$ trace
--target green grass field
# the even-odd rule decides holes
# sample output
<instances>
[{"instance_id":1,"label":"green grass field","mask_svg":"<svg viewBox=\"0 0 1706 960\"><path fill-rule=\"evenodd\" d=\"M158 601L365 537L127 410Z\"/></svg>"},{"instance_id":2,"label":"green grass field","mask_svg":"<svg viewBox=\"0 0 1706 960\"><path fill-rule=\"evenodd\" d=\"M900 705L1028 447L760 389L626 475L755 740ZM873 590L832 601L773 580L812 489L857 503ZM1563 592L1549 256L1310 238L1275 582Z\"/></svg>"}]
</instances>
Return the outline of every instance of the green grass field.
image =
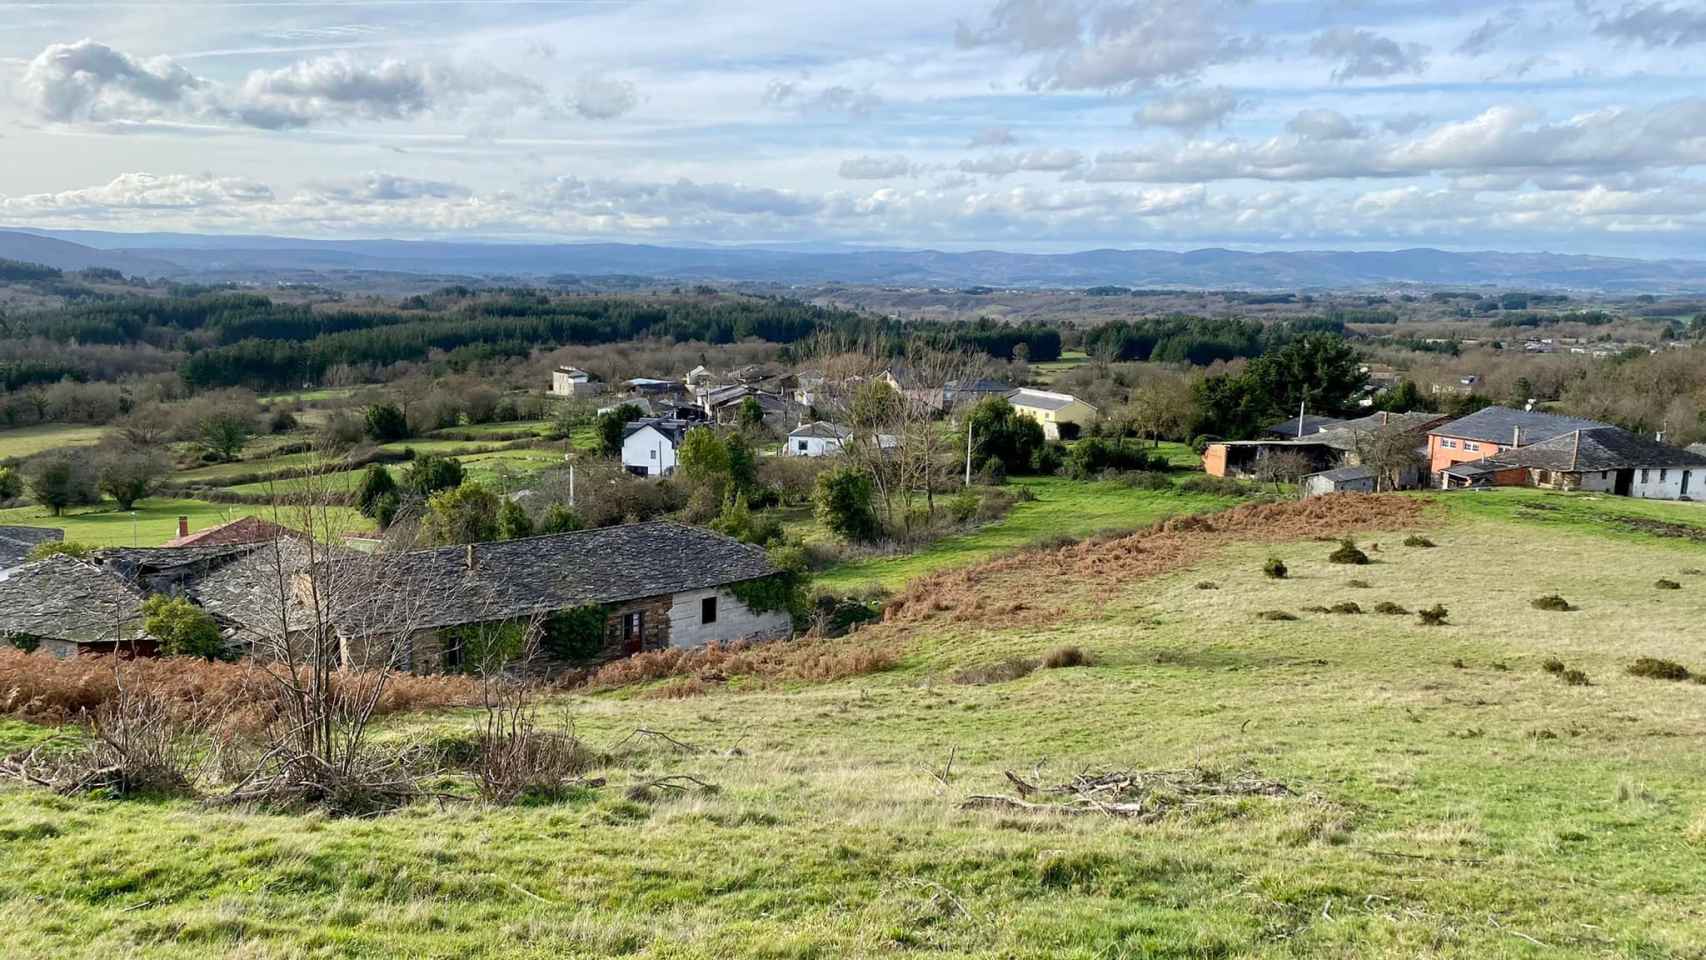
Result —
<instances>
[{"instance_id":1,"label":"green grass field","mask_svg":"<svg viewBox=\"0 0 1706 960\"><path fill-rule=\"evenodd\" d=\"M0 510L0 524L59 528L65 531L65 540L100 546L155 546L177 536L177 517L187 515L192 532L245 516L274 516L274 509L269 505L218 504L192 499L148 499L137 504L134 517L109 501L98 507L69 508L63 516L55 517L47 510L33 505ZM353 532L371 529L371 524L353 511L334 507L338 525Z\"/></svg>"},{"instance_id":2,"label":"green grass field","mask_svg":"<svg viewBox=\"0 0 1706 960\"><path fill-rule=\"evenodd\" d=\"M1100 532L1136 529L1169 517L1221 508L1237 501L1232 498L1177 492L1135 490L1113 482L1080 483L1060 477L1014 479L1010 485L1030 489L1038 499L1016 504L1006 516L966 534L951 536L906 555L870 558L845 563L818 574L813 583L829 590L846 590L874 583L893 590L916 576L942 569L966 565L1055 536L1081 537ZM813 522L805 520L793 532L820 539L827 535Z\"/></svg>"},{"instance_id":3,"label":"green grass field","mask_svg":"<svg viewBox=\"0 0 1706 960\"><path fill-rule=\"evenodd\" d=\"M1082 351L1064 350L1059 360L1039 362L1029 365L1035 379L1045 386L1052 383L1063 373L1089 362L1089 356Z\"/></svg>"},{"instance_id":4,"label":"green grass field","mask_svg":"<svg viewBox=\"0 0 1706 960\"><path fill-rule=\"evenodd\" d=\"M1012 622L977 616L875 627L847 642L884 644L900 653L899 669L846 681L672 700L566 695L556 703L588 743L607 748L642 726L704 748L688 755L657 744L601 771L610 784L533 808L423 803L384 817L346 820L209 809L187 801L119 802L0 787L0 918L11 954L32 957L874 957L1505 958L1698 956L1706 922L1706 686L1630 677L1623 669L1637 656L1668 657L1705 671L1706 576L1706 545L1495 517L1465 498L1448 498L1424 528L1437 549L1403 548L1393 532L1362 537L1376 562L1354 569L1326 563L1330 542L1234 543L1151 580L991 577L974 589L1062 607L1059 616ZM1003 770L1039 784L1110 769L1171 770L1195 768L1270 777L1291 792L1175 807L1153 821L962 811L969 795L1013 793ZM970 687L949 682L954 670L1069 644L1087 650L1095 664ZM1303 607L1349 599L1449 607L1450 626L1421 627L1414 617L1304 613ZM459 711L389 721L387 739L473 731L478 714ZM627 786L668 773L690 773L718 786L716 793L628 800ZM1541 668L1549 656L1585 671L1590 685L1569 687ZM1534 610L1529 599L1556 590L1578 607L1571 614ZM0 724L0 744L40 742L34 728ZM1289 580L1267 580L1259 566L1272 553L1291 565ZM1295 623L1256 620L1268 608L1296 612ZM1657 577L1680 578L1683 590L1654 591Z\"/></svg>"},{"instance_id":5,"label":"green grass field","mask_svg":"<svg viewBox=\"0 0 1706 960\"><path fill-rule=\"evenodd\" d=\"M0 430L0 460L29 457L48 450L65 447L89 446L98 443L107 431L107 427L54 424L45 424L38 426Z\"/></svg>"}]
</instances>

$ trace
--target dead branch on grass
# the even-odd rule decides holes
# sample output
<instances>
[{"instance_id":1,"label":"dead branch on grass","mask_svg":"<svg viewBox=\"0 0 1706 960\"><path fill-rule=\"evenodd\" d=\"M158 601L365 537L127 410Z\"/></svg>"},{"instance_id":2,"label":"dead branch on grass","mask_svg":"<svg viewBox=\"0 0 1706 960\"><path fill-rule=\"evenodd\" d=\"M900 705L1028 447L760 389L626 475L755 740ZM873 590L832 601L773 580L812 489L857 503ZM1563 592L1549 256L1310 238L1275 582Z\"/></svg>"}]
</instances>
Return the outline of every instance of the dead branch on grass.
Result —
<instances>
[{"instance_id":1,"label":"dead branch on grass","mask_svg":"<svg viewBox=\"0 0 1706 960\"><path fill-rule=\"evenodd\" d=\"M1282 797L1294 795L1292 790L1280 782L1264 779L1247 770L1227 779L1212 771L1197 769L1178 771L1119 771L1094 775L1080 774L1065 783L1041 788L1006 770L1005 777L1018 788L1020 796L972 795L961 802L961 809L1009 811L1073 816L1092 814L1154 822L1176 809L1191 809L1224 799L1255 796ZM1048 798L1039 802L1025 798L1034 796Z\"/></svg>"}]
</instances>

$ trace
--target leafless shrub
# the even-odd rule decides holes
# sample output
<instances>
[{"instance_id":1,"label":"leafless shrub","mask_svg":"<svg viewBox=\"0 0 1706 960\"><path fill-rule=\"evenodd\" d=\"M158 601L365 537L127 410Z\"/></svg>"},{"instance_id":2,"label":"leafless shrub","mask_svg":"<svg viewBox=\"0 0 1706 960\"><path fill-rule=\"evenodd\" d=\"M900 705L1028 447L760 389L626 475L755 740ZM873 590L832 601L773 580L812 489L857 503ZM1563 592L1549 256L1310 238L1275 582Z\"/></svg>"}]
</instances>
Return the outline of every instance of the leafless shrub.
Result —
<instances>
[{"instance_id":1,"label":"leafless shrub","mask_svg":"<svg viewBox=\"0 0 1706 960\"><path fill-rule=\"evenodd\" d=\"M601 785L602 781L582 780L581 775L598 764L601 758L583 745L568 724L558 730L542 729L538 722L538 711L532 700L533 686L519 679L491 683L484 725L478 744L478 752L474 767L479 795L486 802L505 805L558 799L572 787Z\"/></svg>"},{"instance_id":2,"label":"leafless shrub","mask_svg":"<svg viewBox=\"0 0 1706 960\"><path fill-rule=\"evenodd\" d=\"M87 719L91 743L42 763L34 753L0 764L0 773L50 788L62 794L94 793L119 798L142 796L193 796L198 792L199 760L209 745L200 711L186 711L166 698L147 692L133 693L120 684L118 696L100 704Z\"/></svg>"},{"instance_id":3,"label":"leafless shrub","mask_svg":"<svg viewBox=\"0 0 1706 960\"><path fill-rule=\"evenodd\" d=\"M1080 648L1075 646L1068 646L1055 649L1046 654L1042 661L1042 667L1046 669L1056 669L1078 667L1091 665L1092 661L1090 656Z\"/></svg>"},{"instance_id":4,"label":"leafless shrub","mask_svg":"<svg viewBox=\"0 0 1706 960\"><path fill-rule=\"evenodd\" d=\"M1578 609L1569 603L1557 593L1536 598L1531 601L1531 606L1536 609L1555 612L1570 612Z\"/></svg>"}]
</instances>

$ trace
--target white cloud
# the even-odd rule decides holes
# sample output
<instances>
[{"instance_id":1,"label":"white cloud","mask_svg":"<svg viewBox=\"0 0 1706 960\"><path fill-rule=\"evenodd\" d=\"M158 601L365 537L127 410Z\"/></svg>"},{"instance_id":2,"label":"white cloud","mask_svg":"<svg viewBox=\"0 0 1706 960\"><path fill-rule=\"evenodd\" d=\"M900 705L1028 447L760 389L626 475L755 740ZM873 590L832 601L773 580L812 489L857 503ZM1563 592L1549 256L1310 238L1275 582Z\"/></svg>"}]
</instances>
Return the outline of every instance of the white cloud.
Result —
<instances>
[{"instance_id":1,"label":"white cloud","mask_svg":"<svg viewBox=\"0 0 1706 960\"><path fill-rule=\"evenodd\" d=\"M905 156L883 156L863 155L842 161L838 169L838 174L842 179L863 180L890 179L911 176L915 171L915 165Z\"/></svg>"},{"instance_id":2,"label":"white cloud","mask_svg":"<svg viewBox=\"0 0 1706 960\"><path fill-rule=\"evenodd\" d=\"M1329 141L1358 139L1364 135L1362 128L1339 112L1329 109L1317 108L1300 111L1287 124L1287 130L1307 140L1320 141Z\"/></svg>"},{"instance_id":3,"label":"white cloud","mask_svg":"<svg viewBox=\"0 0 1706 960\"><path fill-rule=\"evenodd\" d=\"M977 131L968 142L968 146L973 148L987 146L1008 146L1017 142L1018 138L1009 126L984 127Z\"/></svg>"},{"instance_id":4,"label":"white cloud","mask_svg":"<svg viewBox=\"0 0 1706 960\"><path fill-rule=\"evenodd\" d=\"M101 120L113 117L152 116L170 110L183 110L185 102L198 95L209 84L166 57L139 60L93 40L85 39L74 43L49 45L27 64L19 84L19 94L39 118L55 121Z\"/></svg>"},{"instance_id":5,"label":"white cloud","mask_svg":"<svg viewBox=\"0 0 1706 960\"><path fill-rule=\"evenodd\" d=\"M164 118L218 123L231 122L264 129L283 129L354 120L402 120L488 94L531 95L540 89L528 80L488 68L390 59L366 65L346 55L318 57L271 70L255 70L234 88L197 76L168 58L139 59L87 38L74 44L51 44L26 65L19 87L26 104L39 119L60 122L146 120Z\"/></svg>"},{"instance_id":6,"label":"white cloud","mask_svg":"<svg viewBox=\"0 0 1706 960\"><path fill-rule=\"evenodd\" d=\"M1417 43L1401 43L1368 30L1337 26L1320 34L1311 42L1310 51L1313 55L1338 63L1332 74L1333 81L1341 83L1358 78L1380 79L1401 74L1420 74L1425 70L1427 47Z\"/></svg>"},{"instance_id":7,"label":"white cloud","mask_svg":"<svg viewBox=\"0 0 1706 960\"><path fill-rule=\"evenodd\" d=\"M1234 0L1091 0L1067 3L1050 0L999 0L980 28L961 24L955 38L962 48L997 47L1039 57L1026 82L1034 89L1069 90L1133 90L1163 82L1193 79L1209 66L1248 59L1262 48L1259 39L1232 33L1229 28L1245 5Z\"/></svg>"},{"instance_id":8,"label":"white cloud","mask_svg":"<svg viewBox=\"0 0 1706 960\"><path fill-rule=\"evenodd\" d=\"M636 84L630 81L595 76L587 73L578 79L573 98L574 109L582 118L603 120L618 117L633 110L639 104L639 94Z\"/></svg>"},{"instance_id":9,"label":"white cloud","mask_svg":"<svg viewBox=\"0 0 1706 960\"><path fill-rule=\"evenodd\" d=\"M979 174L991 177L1001 177L1020 172L1062 172L1076 169L1084 164L1085 158L1079 151L1066 149L1057 149L1004 154L993 154L979 158L959 161L958 169L965 173Z\"/></svg>"},{"instance_id":10,"label":"white cloud","mask_svg":"<svg viewBox=\"0 0 1706 960\"><path fill-rule=\"evenodd\" d=\"M760 101L769 106L793 109L805 114L841 114L860 119L868 118L882 103L882 98L872 90L837 84L810 91L801 81L773 79L768 82Z\"/></svg>"},{"instance_id":11,"label":"white cloud","mask_svg":"<svg viewBox=\"0 0 1706 960\"><path fill-rule=\"evenodd\" d=\"M103 218L116 211L182 209L241 206L268 202L275 198L269 186L246 178L128 173L117 177L105 185L53 193L33 194L11 197L0 196L0 210L8 215L26 218L57 214L80 214Z\"/></svg>"},{"instance_id":12,"label":"white cloud","mask_svg":"<svg viewBox=\"0 0 1706 960\"><path fill-rule=\"evenodd\" d=\"M1497 41L1517 26L1522 18L1522 11L1517 8L1509 8L1486 20L1459 43L1455 50L1459 54L1471 57L1478 57L1493 50Z\"/></svg>"},{"instance_id":13,"label":"white cloud","mask_svg":"<svg viewBox=\"0 0 1706 960\"><path fill-rule=\"evenodd\" d=\"M1249 107L1250 103L1223 87L1206 89L1183 89L1156 96L1145 102L1134 114L1134 122L1140 126L1166 127L1186 131L1199 131L1206 128L1221 126L1232 113Z\"/></svg>"},{"instance_id":14,"label":"white cloud","mask_svg":"<svg viewBox=\"0 0 1706 960\"><path fill-rule=\"evenodd\" d=\"M1653 48L1688 46L1706 42L1706 9L1697 4L1673 6L1667 3L1625 3L1615 15L1600 17L1594 28L1595 34L1620 41L1636 43Z\"/></svg>"}]
</instances>

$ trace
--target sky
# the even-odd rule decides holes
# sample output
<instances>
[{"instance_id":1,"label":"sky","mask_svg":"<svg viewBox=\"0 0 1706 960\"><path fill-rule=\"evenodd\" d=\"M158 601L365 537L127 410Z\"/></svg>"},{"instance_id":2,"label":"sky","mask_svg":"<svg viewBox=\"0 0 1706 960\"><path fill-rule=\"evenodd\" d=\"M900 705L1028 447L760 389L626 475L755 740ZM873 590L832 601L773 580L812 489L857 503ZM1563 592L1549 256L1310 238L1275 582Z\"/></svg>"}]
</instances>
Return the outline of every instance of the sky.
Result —
<instances>
[{"instance_id":1,"label":"sky","mask_svg":"<svg viewBox=\"0 0 1706 960\"><path fill-rule=\"evenodd\" d=\"M0 0L0 226L392 238L826 244L1045 251L1097 248L1398 249L1410 246L1706 258L1706 3L1573 0L1505 4L1415 0L985 0L816 2L653 0Z\"/></svg>"}]
</instances>

